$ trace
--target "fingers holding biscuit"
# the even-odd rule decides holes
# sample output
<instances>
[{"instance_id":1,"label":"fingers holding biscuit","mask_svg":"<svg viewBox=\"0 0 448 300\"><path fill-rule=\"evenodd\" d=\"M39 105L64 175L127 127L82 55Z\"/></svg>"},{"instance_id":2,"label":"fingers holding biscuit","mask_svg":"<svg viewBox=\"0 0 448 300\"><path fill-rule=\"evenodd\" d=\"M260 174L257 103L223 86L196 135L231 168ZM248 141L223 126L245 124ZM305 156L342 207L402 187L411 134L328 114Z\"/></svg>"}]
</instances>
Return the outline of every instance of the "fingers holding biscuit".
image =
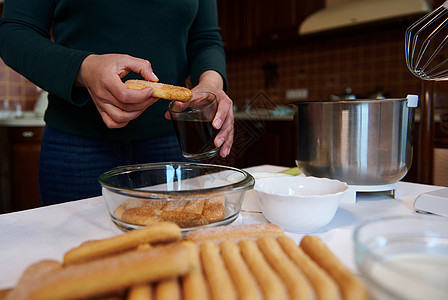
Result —
<instances>
[{"instance_id":1,"label":"fingers holding biscuit","mask_svg":"<svg viewBox=\"0 0 448 300\"><path fill-rule=\"evenodd\" d=\"M97 109L108 128L121 128L140 115L144 110L155 102L157 98L152 97L152 90L144 93L130 93L128 88L124 88L121 78L131 71L135 71L152 80L157 80L157 77L153 74L151 66L148 61L126 55L116 54L93 55L93 54L86 57L82 63L76 78L76 86L83 87L87 89Z\"/></svg>"}]
</instances>

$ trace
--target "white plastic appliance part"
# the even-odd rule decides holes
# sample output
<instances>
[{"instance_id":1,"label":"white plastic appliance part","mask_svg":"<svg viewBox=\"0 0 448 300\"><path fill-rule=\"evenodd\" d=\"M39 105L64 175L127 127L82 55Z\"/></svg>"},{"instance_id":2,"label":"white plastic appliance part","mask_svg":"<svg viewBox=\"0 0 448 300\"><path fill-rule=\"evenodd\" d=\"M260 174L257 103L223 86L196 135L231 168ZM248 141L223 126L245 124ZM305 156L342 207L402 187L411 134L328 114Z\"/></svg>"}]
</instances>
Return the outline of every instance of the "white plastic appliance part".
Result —
<instances>
[{"instance_id":1,"label":"white plastic appliance part","mask_svg":"<svg viewBox=\"0 0 448 300\"><path fill-rule=\"evenodd\" d=\"M418 211L424 212L431 213L443 216L448 217L448 188L443 188L438 190L430 192L423 193L418 196L414 202L414 208Z\"/></svg>"}]
</instances>

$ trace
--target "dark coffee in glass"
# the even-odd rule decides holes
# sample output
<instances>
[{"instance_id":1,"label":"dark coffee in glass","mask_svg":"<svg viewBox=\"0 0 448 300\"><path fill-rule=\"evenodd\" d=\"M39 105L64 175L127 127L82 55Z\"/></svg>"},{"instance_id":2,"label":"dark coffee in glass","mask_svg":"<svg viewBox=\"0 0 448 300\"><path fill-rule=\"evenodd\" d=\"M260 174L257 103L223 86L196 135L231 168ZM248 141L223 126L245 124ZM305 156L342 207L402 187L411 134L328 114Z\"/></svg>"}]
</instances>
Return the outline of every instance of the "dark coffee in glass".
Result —
<instances>
[{"instance_id":1,"label":"dark coffee in glass","mask_svg":"<svg viewBox=\"0 0 448 300\"><path fill-rule=\"evenodd\" d=\"M219 148L214 145L214 140L219 131L212 126L213 119L216 113L217 105L216 96L212 93L193 93L193 98L189 102L181 103L173 101L169 106L169 112L173 123L183 156L192 160L198 160L213 157L219 152Z\"/></svg>"}]
</instances>

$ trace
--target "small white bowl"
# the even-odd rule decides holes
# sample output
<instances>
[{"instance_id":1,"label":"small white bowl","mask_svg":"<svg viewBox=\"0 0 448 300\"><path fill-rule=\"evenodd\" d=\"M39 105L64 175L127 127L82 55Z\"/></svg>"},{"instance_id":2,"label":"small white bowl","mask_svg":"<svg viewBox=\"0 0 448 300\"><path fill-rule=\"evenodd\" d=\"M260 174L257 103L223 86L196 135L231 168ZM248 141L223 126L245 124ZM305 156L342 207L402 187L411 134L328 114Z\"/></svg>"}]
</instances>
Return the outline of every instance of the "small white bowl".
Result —
<instances>
[{"instance_id":1,"label":"small white bowl","mask_svg":"<svg viewBox=\"0 0 448 300\"><path fill-rule=\"evenodd\" d=\"M341 198L348 188L346 183L336 180L324 178L296 176L273 177L256 180L255 189L258 195L258 200L263 214L267 220L282 227L287 231L299 233L310 233L318 230L329 223L333 218L337 210Z\"/></svg>"},{"instance_id":2,"label":"small white bowl","mask_svg":"<svg viewBox=\"0 0 448 300\"><path fill-rule=\"evenodd\" d=\"M261 208L259 203L258 196L257 192L254 190L248 190L245 194L244 200L242 206L242 211L251 212L261 212ZM255 181L257 181L263 178L277 177L280 176L292 176L287 174L281 173L259 172L250 172L250 174L254 177Z\"/></svg>"}]
</instances>

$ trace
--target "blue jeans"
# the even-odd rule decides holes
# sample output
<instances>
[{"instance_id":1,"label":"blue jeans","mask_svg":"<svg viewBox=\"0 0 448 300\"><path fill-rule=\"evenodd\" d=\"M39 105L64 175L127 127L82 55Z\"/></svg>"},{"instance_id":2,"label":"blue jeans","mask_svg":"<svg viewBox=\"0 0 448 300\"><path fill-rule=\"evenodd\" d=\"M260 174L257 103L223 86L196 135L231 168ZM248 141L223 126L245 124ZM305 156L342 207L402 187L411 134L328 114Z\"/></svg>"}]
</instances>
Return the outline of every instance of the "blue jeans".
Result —
<instances>
[{"instance_id":1,"label":"blue jeans","mask_svg":"<svg viewBox=\"0 0 448 300\"><path fill-rule=\"evenodd\" d=\"M186 161L181 153L176 136L172 136L149 140L135 140L127 141L100 139L77 136L65 133L46 126L42 142L39 169L39 188L42 205L48 205L97 196L101 195L101 187L97 180L100 174L112 168L123 165L171 161Z\"/></svg>"}]
</instances>

